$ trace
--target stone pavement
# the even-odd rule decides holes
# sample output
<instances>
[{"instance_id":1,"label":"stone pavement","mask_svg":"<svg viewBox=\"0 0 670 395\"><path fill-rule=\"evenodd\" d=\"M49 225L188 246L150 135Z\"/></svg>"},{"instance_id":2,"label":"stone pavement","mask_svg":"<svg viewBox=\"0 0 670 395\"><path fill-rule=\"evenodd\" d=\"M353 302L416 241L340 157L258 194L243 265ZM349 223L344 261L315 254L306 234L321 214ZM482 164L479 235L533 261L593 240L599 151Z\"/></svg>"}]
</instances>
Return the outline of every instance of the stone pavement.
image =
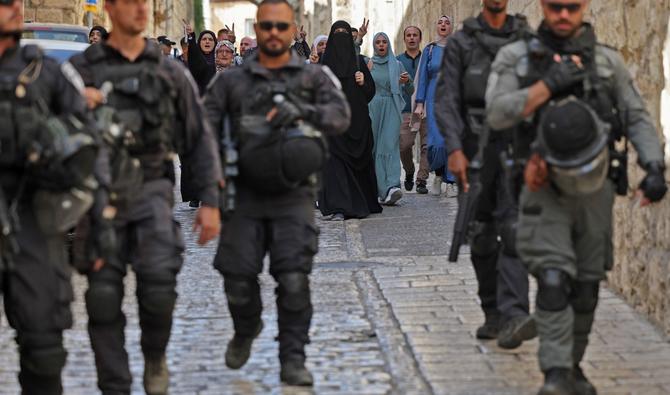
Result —
<instances>
[{"instance_id":1,"label":"stone pavement","mask_svg":"<svg viewBox=\"0 0 670 395\"><path fill-rule=\"evenodd\" d=\"M279 386L273 280L268 274L262 277L265 329L254 345L252 359L239 372L226 369L222 355L232 332L220 275L210 266L216 246L197 247L190 229L194 211L179 203L176 212L186 231L187 248L186 261L179 279L179 296L168 359L172 375L171 394L534 394L541 383L536 357L537 341L532 341L513 351L500 350L493 341L476 341L474 331L482 319L476 294L476 281L466 250L458 263L448 263L446 259L456 203L451 197L422 196L410 193L402 201L400 206L385 209L384 213L367 219L341 222L321 222L320 250L312 277L315 312L312 331L312 344L308 346L308 363L315 375L316 385L313 390ZM603 394L670 394L670 342L646 320L610 291L603 289L592 340L583 367ZM66 394L96 394L94 365L85 326L86 319L83 297L86 280L75 274L76 301L73 306L76 319L75 328L66 333L66 345L70 353L65 373ZM132 275L128 277L124 308L128 317L127 341L134 378L133 393L141 394L142 361ZM16 379L17 359L12 334L3 315L0 324L0 394L18 394Z\"/></svg>"}]
</instances>

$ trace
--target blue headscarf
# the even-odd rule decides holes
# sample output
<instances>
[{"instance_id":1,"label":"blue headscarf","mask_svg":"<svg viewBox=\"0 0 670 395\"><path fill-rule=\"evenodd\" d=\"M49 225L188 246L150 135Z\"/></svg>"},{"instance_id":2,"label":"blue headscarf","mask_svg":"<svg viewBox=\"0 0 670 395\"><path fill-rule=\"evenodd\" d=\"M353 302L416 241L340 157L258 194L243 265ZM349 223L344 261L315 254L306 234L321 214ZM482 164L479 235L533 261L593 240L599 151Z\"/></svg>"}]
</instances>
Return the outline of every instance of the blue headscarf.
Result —
<instances>
[{"instance_id":1,"label":"blue headscarf","mask_svg":"<svg viewBox=\"0 0 670 395\"><path fill-rule=\"evenodd\" d=\"M382 57L378 55L375 48L375 54L372 58L373 63L376 65L381 65L388 64L389 75L391 90L396 108L400 117L405 106L405 101L403 97L399 81L401 72L400 63L396 58L393 51L390 39L386 33L381 32L375 34L373 40L373 46L379 36L385 38L388 43L388 47L386 55Z\"/></svg>"}]
</instances>

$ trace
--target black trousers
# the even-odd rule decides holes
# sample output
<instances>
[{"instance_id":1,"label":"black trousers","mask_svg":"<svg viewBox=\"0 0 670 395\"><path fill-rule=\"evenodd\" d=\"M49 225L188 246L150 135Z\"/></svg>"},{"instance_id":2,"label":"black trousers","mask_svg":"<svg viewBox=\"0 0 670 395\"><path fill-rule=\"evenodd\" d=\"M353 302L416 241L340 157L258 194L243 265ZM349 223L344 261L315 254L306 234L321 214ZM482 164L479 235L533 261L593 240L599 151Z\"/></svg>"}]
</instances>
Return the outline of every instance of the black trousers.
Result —
<instances>
[{"instance_id":1,"label":"black trousers","mask_svg":"<svg viewBox=\"0 0 670 395\"><path fill-rule=\"evenodd\" d=\"M16 340L19 347L20 365L19 381L24 394L62 394L61 371L65 364L67 354L62 343L62 332L72 326L72 317L70 307L73 296L70 280L71 270L68 264L65 249L65 234L47 235L38 226L30 204L19 205L20 229L16 235L20 251L14 258L13 267L0 273L0 289L4 299L4 307L9 323L17 332Z\"/></svg>"},{"instance_id":2,"label":"black trousers","mask_svg":"<svg viewBox=\"0 0 670 395\"><path fill-rule=\"evenodd\" d=\"M218 249L214 264L226 280L230 279L246 281L253 284L263 269L263 259L269 252L270 260L270 274L277 280L283 273L301 273L308 274L312 271L313 258L318 249L318 229L315 225L313 204L315 195L310 188L304 187L282 196L274 197L261 197L241 187L238 201L242 203L231 216L225 219ZM312 306L309 300L300 309L287 309L280 299L283 294L278 290L277 309L278 307L279 351L280 360L284 360L295 356L304 357L304 347L309 341L308 333L312 315ZM260 287L250 287L246 306L235 308L229 305L237 335L250 336L261 320Z\"/></svg>"},{"instance_id":3,"label":"black trousers","mask_svg":"<svg viewBox=\"0 0 670 395\"><path fill-rule=\"evenodd\" d=\"M484 166L481 176L482 190L475 216L476 220L493 231L495 238L501 241L497 248L491 248L486 254L476 254L473 250L472 260L479 286L478 293L483 311L487 314L500 315L503 322L511 318L529 314L529 289L527 269L516 255L514 244L516 224L518 217L518 205L509 190L511 186L506 182L504 172L500 159L500 154L505 148L503 140L493 140L486 147L484 153Z\"/></svg>"},{"instance_id":4,"label":"black trousers","mask_svg":"<svg viewBox=\"0 0 670 395\"><path fill-rule=\"evenodd\" d=\"M127 271L127 264L131 265L137 280L136 294L139 307L139 320L141 331L141 346L145 357L161 356L165 351L170 337L173 310L176 299L176 277L182 266L184 245L179 224L173 218L173 184L169 179L146 182L138 193L138 197L124 212L120 212L115 221L115 225L119 246L119 267L107 263L100 271L88 274L89 287L86 300L89 317L88 330L95 356L99 388L106 394L129 394L132 380L128 362L128 355L124 346L125 341L124 330L126 322L122 309L124 286L123 281Z\"/></svg>"}]
</instances>

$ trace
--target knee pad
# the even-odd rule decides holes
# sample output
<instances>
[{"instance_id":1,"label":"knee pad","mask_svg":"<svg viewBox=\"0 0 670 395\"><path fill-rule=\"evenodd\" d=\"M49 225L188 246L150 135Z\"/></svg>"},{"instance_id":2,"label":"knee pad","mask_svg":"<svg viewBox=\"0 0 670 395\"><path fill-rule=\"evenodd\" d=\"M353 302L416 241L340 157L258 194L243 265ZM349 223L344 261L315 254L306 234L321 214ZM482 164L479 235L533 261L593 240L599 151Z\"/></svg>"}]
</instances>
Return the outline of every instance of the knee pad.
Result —
<instances>
[{"instance_id":1,"label":"knee pad","mask_svg":"<svg viewBox=\"0 0 670 395\"><path fill-rule=\"evenodd\" d=\"M476 222L472 224L472 232L470 238L471 253L480 256L489 256L497 253L499 248L498 236L494 224L489 222Z\"/></svg>"},{"instance_id":2,"label":"knee pad","mask_svg":"<svg viewBox=\"0 0 670 395\"><path fill-rule=\"evenodd\" d=\"M232 306L248 306L254 299L254 295L259 292L259 285L257 279L246 279L225 277L224 280L224 288L228 303Z\"/></svg>"},{"instance_id":3,"label":"knee pad","mask_svg":"<svg viewBox=\"0 0 670 395\"><path fill-rule=\"evenodd\" d=\"M513 257L518 257L516 245L517 219L510 219L504 221L501 227L500 231L500 235L503 253L508 256Z\"/></svg>"},{"instance_id":4,"label":"knee pad","mask_svg":"<svg viewBox=\"0 0 670 395\"><path fill-rule=\"evenodd\" d=\"M18 335L17 340L19 344L21 367L32 374L38 376L59 376L66 362L67 354L62 345L62 336L59 334L38 334L34 333L29 335Z\"/></svg>"},{"instance_id":5,"label":"knee pad","mask_svg":"<svg viewBox=\"0 0 670 395\"><path fill-rule=\"evenodd\" d=\"M174 309L177 297L177 294L174 289L174 285L162 285L145 284L137 291L139 306L146 312L152 315L160 316L171 315Z\"/></svg>"},{"instance_id":6,"label":"knee pad","mask_svg":"<svg viewBox=\"0 0 670 395\"><path fill-rule=\"evenodd\" d=\"M287 273L283 273L277 276L278 286L276 290L279 305L283 308L290 311L301 311L310 306L311 302L310 297L309 279L307 274L300 272L289 272Z\"/></svg>"},{"instance_id":7,"label":"knee pad","mask_svg":"<svg viewBox=\"0 0 670 395\"><path fill-rule=\"evenodd\" d=\"M122 284L115 284L107 282L91 282L89 288L85 294L86 307L90 322L94 324L112 324L118 317L120 312L123 296Z\"/></svg>"},{"instance_id":8,"label":"knee pad","mask_svg":"<svg viewBox=\"0 0 670 395\"><path fill-rule=\"evenodd\" d=\"M538 277L538 287L536 303L539 308L545 311L561 311L568 307L569 303L570 289L570 279L567 273L561 270L549 268L542 271Z\"/></svg>"},{"instance_id":9,"label":"knee pad","mask_svg":"<svg viewBox=\"0 0 670 395\"><path fill-rule=\"evenodd\" d=\"M599 282L584 282L578 281L574 283L573 290L571 297L571 303L575 313L584 314L589 314L594 312L596 308L598 300Z\"/></svg>"}]
</instances>

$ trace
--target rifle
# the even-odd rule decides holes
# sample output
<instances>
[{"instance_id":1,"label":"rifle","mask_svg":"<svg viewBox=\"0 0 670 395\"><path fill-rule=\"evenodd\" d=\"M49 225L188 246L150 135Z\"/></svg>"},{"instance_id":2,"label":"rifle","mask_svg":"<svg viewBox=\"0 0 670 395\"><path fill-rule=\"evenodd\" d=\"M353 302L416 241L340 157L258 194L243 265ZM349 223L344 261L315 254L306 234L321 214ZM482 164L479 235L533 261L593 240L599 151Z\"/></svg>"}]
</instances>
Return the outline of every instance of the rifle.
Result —
<instances>
[{"instance_id":1,"label":"rifle","mask_svg":"<svg viewBox=\"0 0 670 395\"><path fill-rule=\"evenodd\" d=\"M225 213L229 213L235 210L236 187L234 178L239 175L238 162L238 152L235 146L235 142L232 136L230 116L226 115L223 120L223 126L221 140L221 151L223 159L224 175L226 179L225 191L221 195L220 208Z\"/></svg>"},{"instance_id":2,"label":"rifle","mask_svg":"<svg viewBox=\"0 0 670 395\"><path fill-rule=\"evenodd\" d=\"M0 273L11 270L14 265L14 258L19 252L19 246L17 241L15 235L19 227L19 222L14 207L9 205L3 190L2 186L0 186Z\"/></svg>"},{"instance_id":3,"label":"rifle","mask_svg":"<svg viewBox=\"0 0 670 395\"><path fill-rule=\"evenodd\" d=\"M459 180L458 211L456 218L448 260L451 262L457 262L461 246L468 243L470 234L471 222L473 221L478 202L482 189L481 179L481 174L484 164L484 150L488 142L490 131L484 120L485 115L483 109L468 109L468 119L471 131L478 135L478 148L476 154L470 162L467 171L469 186L469 190L465 192L465 186L460 184Z\"/></svg>"}]
</instances>

